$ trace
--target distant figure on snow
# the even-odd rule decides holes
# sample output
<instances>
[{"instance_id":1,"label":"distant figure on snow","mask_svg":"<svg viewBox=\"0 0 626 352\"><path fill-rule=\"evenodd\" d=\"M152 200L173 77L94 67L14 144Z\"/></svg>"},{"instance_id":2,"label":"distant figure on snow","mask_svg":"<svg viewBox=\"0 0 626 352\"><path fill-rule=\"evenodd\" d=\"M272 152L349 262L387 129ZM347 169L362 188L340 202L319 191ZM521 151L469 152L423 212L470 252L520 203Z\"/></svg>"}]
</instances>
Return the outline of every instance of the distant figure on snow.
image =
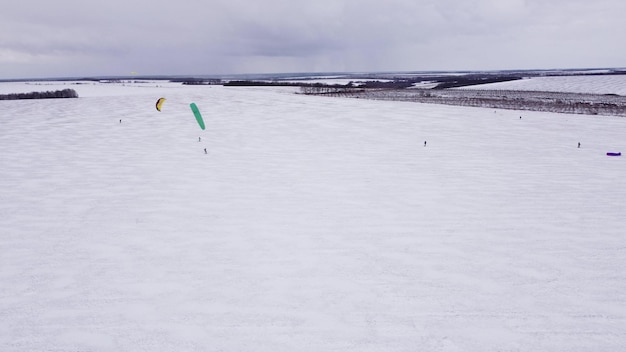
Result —
<instances>
[{"instance_id":1,"label":"distant figure on snow","mask_svg":"<svg viewBox=\"0 0 626 352\"><path fill-rule=\"evenodd\" d=\"M522 119L522 116L518 117L521 119Z\"/></svg>"},{"instance_id":2,"label":"distant figure on snow","mask_svg":"<svg viewBox=\"0 0 626 352\"><path fill-rule=\"evenodd\" d=\"M426 147L427 143L427 141L424 141L424 147Z\"/></svg>"},{"instance_id":3,"label":"distant figure on snow","mask_svg":"<svg viewBox=\"0 0 626 352\"><path fill-rule=\"evenodd\" d=\"M207 154L207 150L208 149L204 148L204 153Z\"/></svg>"},{"instance_id":4,"label":"distant figure on snow","mask_svg":"<svg viewBox=\"0 0 626 352\"><path fill-rule=\"evenodd\" d=\"M199 137L198 140L199 143L201 141L201 137Z\"/></svg>"},{"instance_id":5,"label":"distant figure on snow","mask_svg":"<svg viewBox=\"0 0 626 352\"><path fill-rule=\"evenodd\" d=\"M119 123L122 123L122 120L120 118Z\"/></svg>"},{"instance_id":6,"label":"distant figure on snow","mask_svg":"<svg viewBox=\"0 0 626 352\"><path fill-rule=\"evenodd\" d=\"M580 148L581 144L582 143L578 142L578 148Z\"/></svg>"}]
</instances>

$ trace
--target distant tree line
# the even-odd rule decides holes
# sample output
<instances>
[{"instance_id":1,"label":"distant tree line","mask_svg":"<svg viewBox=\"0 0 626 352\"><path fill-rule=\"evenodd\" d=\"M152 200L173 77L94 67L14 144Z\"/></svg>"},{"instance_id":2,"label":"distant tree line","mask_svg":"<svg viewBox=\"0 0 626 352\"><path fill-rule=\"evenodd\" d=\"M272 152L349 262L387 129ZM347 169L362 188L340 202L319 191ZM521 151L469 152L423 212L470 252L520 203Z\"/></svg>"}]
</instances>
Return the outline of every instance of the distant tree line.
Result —
<instances>
[{"instance_id":1,"label":"distant tree line","mask_svg":"<svg viewBox=\"0 0 626 352\"><path fill-rule=\"evenodd\" d=\"M316 83L314 84L306 84L300 85L300 89L301 93L305 94L314 95L325 95L340 96L344 94L354 93L364 90L352 84L330 84Z\"/></svg>"},{"instance_id":2,"label":"distant tree line","mask_svg":"<svg viewBox=\"0 0 626 352\"><path fill-rule=\"evenodd\" d=\"M349 92L345 91L340 94L343 96L366 99L398 101L409 101L423 103L478 107L487 108L537 111L613 116L626 116L626 97L614 94L589 94L558 92L524 91L492 90L440 89L400 89L396 90L365 90Z\"/></svg>"},{"instance_id":3,"label":"distant tree line","mask_svg":"<svg viewBox=\"0 0 626 352\"><path fill-rule=\"evenodd\" d=\"M300 89L303 94L310 94L315 95L320 94L327 95L340 96L346 94L350 94L367 90L375 90L388 89L392 90L399 89L404 89L412 86L413 82L410 80L395 79L397 80L381 81L378 80L361 82L350 82L346 84L327 84L323 83L305 84L300 84Z\"/></svg>"},{"instance_id":4,"label":"distant tree line","mask_svg":"<svg viewBox=\"0 0 626 352\"><path fill-rule=\"evenodd\" d=\"M446 77L438 79L439 84L433 89L439 89L456 88L483 84L504 82L517 80L522 79L522 77L516 76L497 76L493 77L489 76L463 76L457 77L451 76L453 77Z\"/></svg>"},{"instance_id":5,"label":"distant tree line","mask_svg":"<svg viewBox=\"0 0 626 352\"><path fill-rule=\"evenodd\" d=\"M280 81L267 81L245 80L231 80L233 81L224 82L222 86L240 86L238 87L245 86L293 86L298 87L307 84L305 83L294 82Z\"/></svg>"},{"instance_id":6,"label":"distant tree line","mask_svg":"<svg viewBox=\"0 0 626 352\"><path fill-rule=\"evenodd\" d=\"M192 79L180 80L184 84L192 85L203 84L221 84L228 87L265 86L300 87L303 94L339 94L343 92L352 92L359 89L402 89L409 88L420 82L427 81L436 83L435 89L441 89L461 87L481 84L502 82L521 79L522 77L515 75L505 74L501 75L483 74L485 75L439 76L423 76L405 78L395 77L388 79L377 79L362 81L352 81L346 84L320 83L321 82L309 83L299 81L267 80L234 80L221 82L220 80Z\"/></svg>"},{"instance_id":7,"label":"distant tree line","mask_svg":"<svg viewBox=\"0 0 626 352\"><path fill-rule=\"evenodd\" d=\"M318 83L310 84L302 83L298 84L301 88L302 93L307 94L328 94L335 95L345 93L353 93L359 90L396 90L409 88L420 82L429 81L436 84L433 89L442 89L455 88L483 84L509 81L521 79L521 77L508 75L500 76L479 76L451 76L429 77L415 77L404 79L397 78L392 80L374 80L358 82L351 82L343 85Z\"/></svg>"},{"instance_id":8,"label":"distant tree line","mask_svg":"<svg viewBox=\"0 0 626 352\"><path fill-rule=\"evenodd\" d=\"M217 85L222 84L222 83L221 79L213 79L193 78L189 78L187 79L173 79L169 81L172 82L179 82L183 84L184 85Z\"/></svg>"},{"instance_id":9,"label":"distant tree line","mask_svg":"<svg viewBox=\"0 0 626 352\"><path fill-rule=\"evenodd\" d=\"M63 89L63 90L40 92L18 93L4 94L0 95L0 100L9 100L32 99L38 99L61 98L78 98L78 95L76 91L72 89Z\"/></svg>"}]
</instances>

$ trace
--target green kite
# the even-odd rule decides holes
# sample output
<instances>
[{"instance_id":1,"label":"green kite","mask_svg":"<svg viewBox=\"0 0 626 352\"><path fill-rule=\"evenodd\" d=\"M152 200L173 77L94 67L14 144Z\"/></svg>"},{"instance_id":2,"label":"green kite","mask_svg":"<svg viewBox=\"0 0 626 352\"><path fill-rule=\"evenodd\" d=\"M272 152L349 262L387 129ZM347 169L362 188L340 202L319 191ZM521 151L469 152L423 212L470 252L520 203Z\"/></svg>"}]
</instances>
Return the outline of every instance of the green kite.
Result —
<instances>
[{"instance_id":1,"label":"green kite","mask_svg":"<svg viewBox=\"0 0 626 352\"><path fill-rule=\"evenodd\" d=\"M205 130L205 125L203 119L199 110L196 104L191 102L190 107L193 112L198 123L202 130Z\"/></svg>"}]
</instances>

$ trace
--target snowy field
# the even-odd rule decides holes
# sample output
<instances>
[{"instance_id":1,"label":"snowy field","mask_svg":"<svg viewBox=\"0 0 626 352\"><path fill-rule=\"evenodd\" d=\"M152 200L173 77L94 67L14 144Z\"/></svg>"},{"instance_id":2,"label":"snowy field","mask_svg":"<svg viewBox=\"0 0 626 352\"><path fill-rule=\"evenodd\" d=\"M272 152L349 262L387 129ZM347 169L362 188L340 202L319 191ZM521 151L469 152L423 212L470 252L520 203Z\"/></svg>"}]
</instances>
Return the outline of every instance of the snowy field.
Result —
<instances>
[{"instance_id":1,"label":"snowy field","mask_svg":"<svg viewBox=\"0 0 626 352\"><path fill-rule=\"evenodd\" d=\"M626 118L527 112L513 111L296 95L293 89L178 85L159 81L139 85L101 84L32 86L21 83L0 83L0 93L74 88L80 99L0 101L0 351L254 351L258 352L319 351L626 351L626 157L606 157L606 152L626 152ZM208 128L200 131L187 104L196 102L203 114ZM153 108L158 97L167 97L161 113Z\"/></svg>"},{"instance_id":2,"label":"snowy field","mask_svg":"<svg viewBox=\"0 0 626 352\"><path fill-rule=\"evenodd\" d=\"M512 90L535 91L563 92L574 93L611 94L626 95L626 75L581 75L579 76L561 76L533 77L520 80L479 85L464 87L461 89L493 89Z\"/></svg>"}]
</instances>

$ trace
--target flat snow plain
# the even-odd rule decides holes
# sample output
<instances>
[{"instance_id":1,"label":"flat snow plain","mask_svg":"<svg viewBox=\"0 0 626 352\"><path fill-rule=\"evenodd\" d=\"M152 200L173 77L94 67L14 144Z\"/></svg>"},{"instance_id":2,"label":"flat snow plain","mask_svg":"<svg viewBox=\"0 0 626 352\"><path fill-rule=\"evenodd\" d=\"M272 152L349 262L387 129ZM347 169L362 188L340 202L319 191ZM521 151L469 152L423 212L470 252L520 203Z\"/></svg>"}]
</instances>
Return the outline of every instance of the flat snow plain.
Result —
<instances>
[{"instance_id":1,"label":"flat snow plain","mask_svg":"<svg viewBox=\"0 0 626 352\"><path fill-rule=\"evenodd\" d=\"M624 118L499 110L297 95L293 89L184 86L160 81L141 84L0 84L0 93L74 88L80 99L0 101L0 350L5 351L477 351L626 351L626 157L606 157L606 152L626 151L626 122ZM197 103L208 126L200 131L187 104ZM153 108L158 97L167 97L162 113Z\"/></svg>"}]
</instances>

